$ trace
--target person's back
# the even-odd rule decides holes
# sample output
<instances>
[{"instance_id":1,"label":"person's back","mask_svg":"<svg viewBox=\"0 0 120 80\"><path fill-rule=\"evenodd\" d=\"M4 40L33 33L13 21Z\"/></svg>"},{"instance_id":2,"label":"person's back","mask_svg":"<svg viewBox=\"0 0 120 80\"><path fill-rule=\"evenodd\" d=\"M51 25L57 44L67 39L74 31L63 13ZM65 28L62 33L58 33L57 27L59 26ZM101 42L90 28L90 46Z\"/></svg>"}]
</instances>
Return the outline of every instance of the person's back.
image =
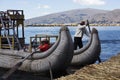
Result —
<instances>
[{"instance_id":1,"label":"person's back","mask_svg":"<svg viewBox=\"0 0 120 80\"><path fill-rule=\"evenodd\" d=\"M77 28L74 36L77 37L82 37L83 36L83 32L84 28L80 27L82 26L80 24Z\"/></svg>"},{"instance_id":2,"label":"person's back","mask_svg":"<svg viewBox=\"0 0 120 80\"><path fill-rule=\"evenodd\" d=\"M89 36L89 34L86 28L86 26L85 21L82 21L77 27L76 31L74 36L77 37L81 37L82 39L84 33L85 34L88 36Z\"/></svg>"},{"instance_id":3,"label":"person's back","mask_svg":"<svg viewBox=\"0 0 120 80\"><path fill-rule=\"evenodd\" d=\"M45 44L40 45L39 48L41 52L43 52L49 49L50 47L50 45L45 43Z\"/></svg>"}]
</instances>

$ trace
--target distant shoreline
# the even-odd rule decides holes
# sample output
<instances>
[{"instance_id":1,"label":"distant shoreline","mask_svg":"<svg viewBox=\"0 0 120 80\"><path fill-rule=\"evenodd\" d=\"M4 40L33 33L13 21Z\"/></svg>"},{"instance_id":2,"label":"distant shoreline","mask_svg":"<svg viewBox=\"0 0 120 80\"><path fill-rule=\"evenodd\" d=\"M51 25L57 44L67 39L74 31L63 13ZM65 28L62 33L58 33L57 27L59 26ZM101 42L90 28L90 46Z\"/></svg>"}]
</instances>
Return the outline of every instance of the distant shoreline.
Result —
<instances>
[{"instance_id":1,"label":"distant shoreline","mask_svg":"<svg viewBox=\"0 0 120 80\"><path fill-rule=\"evenodd\" d=\"M49 27L62 26L77 26L77 24L34 24L32 25L26 25L26 27L32 26L41 27L46 27L51 26ZM90 26L120 26L120 24L90 24Z\"/></svg>"}]
</instances>

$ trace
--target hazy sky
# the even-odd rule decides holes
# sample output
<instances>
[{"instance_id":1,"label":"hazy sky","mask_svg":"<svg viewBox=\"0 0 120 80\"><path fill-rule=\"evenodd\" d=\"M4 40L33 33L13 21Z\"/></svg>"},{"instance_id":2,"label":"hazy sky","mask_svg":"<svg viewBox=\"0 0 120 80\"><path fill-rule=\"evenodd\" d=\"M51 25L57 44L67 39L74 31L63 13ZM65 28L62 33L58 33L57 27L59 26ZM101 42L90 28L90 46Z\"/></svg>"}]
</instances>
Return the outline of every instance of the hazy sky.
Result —
<instances>
[{"instance_id":1,"label":"hazy sky","mask_svg":"<svg viewBox=\"0 0 120 80\"><path fill-rule=\"evenodd\" d=\"M8 9L13 9L24 10L25 18L26 19L30 18L35 17L46 15L48 14L60 12L74 9L82 9L87 8L102 9L107 10L120 9L120 0L0 0L0 10L2 11L6 11Z\"/></svg>"}]
</instances>

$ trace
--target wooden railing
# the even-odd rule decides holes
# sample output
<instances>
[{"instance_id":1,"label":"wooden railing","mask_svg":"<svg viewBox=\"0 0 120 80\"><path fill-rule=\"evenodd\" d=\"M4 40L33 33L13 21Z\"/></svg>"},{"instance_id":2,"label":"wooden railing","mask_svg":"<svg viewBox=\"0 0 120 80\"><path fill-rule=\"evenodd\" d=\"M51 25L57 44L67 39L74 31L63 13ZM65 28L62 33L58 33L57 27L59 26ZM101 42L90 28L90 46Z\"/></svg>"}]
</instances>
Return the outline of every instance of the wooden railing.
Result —
<instances>
[{"instance_id":1,"label":"wooden railing","mask_svg":"<svg viewBox=\"0 0 120 80\"><path fill-rule=\"evenodd\" d=\"M7 37L0 36L0 50L2 48L7 49L5 48L10 49L10 47L7 40ZM11 46L13 50L15 45L13 44L15 44L14 39L14 37L13 36L9 36L8 38L10 39L10 42L12 46Z\"/></svg>"},{"instance_id":2,"label":"wooden railing","mask_svg":"<svg viewBox=\"0 0 120 80\"><path fill-rule=\"evenodd\" d=\"M52 35L48 34L36 34L35 36L31 36L30 39L30 43L29 52L32 52L32 43L34 39L36 39L38 46L40 44L42 39L45 38L48 40L50 41L48 42L51 42L51 38L55 38L57 41L58 35L54 35L50 34Z\"/></svg>"}]
</instances>

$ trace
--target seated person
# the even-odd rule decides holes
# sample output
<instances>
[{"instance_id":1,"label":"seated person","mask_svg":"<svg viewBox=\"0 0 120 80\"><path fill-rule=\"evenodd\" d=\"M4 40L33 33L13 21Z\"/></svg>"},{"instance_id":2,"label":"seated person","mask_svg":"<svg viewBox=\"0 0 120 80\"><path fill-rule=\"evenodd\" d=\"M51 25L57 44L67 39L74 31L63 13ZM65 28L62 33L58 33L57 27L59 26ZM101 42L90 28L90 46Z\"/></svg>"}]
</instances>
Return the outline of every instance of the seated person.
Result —
<instances>
[{"instance_id":1,"label":"seated person","mask_svg":"<svg viewBox=\"0 0 120 80\"><path fill-rule=\"evenodd\" d=\"M50 47L49 41L46 39L45 39L41 41L41 43L38 48L39 48L41 52L43 52L49 49Z\"/></svg>"},{"instance_id":2,"label":"seated person","mask_svg":"<svg viewBox=\"0 0 120 80\"><path fill-rule=\"evenodd\" d=\"M31 42L33 43L31 43L34 50L35 52L37 47L38 47L37 43L37 39L36 38Z\"/></svg>"}]
</instances>

